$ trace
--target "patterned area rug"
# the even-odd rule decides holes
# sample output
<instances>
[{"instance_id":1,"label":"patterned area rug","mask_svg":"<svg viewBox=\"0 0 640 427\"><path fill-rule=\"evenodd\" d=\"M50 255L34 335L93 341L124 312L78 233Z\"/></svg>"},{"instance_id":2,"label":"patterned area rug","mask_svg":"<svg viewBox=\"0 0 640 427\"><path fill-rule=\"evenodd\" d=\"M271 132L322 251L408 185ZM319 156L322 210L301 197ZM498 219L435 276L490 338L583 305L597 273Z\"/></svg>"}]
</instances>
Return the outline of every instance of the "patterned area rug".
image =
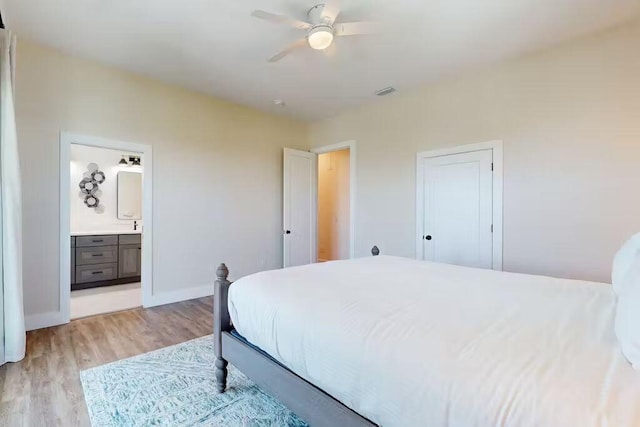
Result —
<instances>
[{"instance_id":1,"label":"patterned area rug","mask_svg":"<svg viewBox=\"0 0 640 427\"><path fill-rule=\"evenodd\" d=\"M180 344L101 366L81 372L81 379L92 427L128 426L201 426L242 427L307 427L306 423L254 384L234 367L229 364L228 390L220 395L215 388L213 340L211 335Z\"/></svg>"}]
</instances>

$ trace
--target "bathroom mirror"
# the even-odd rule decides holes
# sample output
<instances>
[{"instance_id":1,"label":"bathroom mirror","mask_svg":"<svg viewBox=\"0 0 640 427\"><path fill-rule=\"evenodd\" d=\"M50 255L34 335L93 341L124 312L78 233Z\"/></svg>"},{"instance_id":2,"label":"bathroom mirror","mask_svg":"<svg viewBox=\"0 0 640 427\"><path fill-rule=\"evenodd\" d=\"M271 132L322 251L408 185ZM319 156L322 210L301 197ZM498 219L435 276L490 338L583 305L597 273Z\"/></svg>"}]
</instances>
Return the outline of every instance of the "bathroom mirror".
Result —
<instances>
[{"instance_id":1,"label":"bathroom mirror","mask_svg":"<svg viewBox=\"0 0 640 427\"><path fill-rule=\"evenodd\" d=\"M142 212L142 174L134 172L120 171L117 175L117 213L118 219L125 220L140 220Z\"/></svg>"}]
</instances>

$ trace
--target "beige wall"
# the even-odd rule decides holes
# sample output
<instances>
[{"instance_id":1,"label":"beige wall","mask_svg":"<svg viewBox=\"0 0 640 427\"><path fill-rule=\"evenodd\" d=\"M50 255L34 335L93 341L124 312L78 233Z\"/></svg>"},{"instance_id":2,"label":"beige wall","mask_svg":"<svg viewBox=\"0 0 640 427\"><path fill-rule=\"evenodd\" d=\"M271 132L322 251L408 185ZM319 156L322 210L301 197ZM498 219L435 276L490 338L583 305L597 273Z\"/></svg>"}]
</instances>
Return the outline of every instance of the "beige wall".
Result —
<instances>
[{"instance_id":1,"label":"beige wall","mask_svg":"<svg viewBox=\"0 0 640 427\"><path fill-rule=\"evenodd\" d=\"M335 151L318 155L318 260L328 260L349 259L350 253L350 149Z\"/></svg>"},{"instance_id":2,"label":"beige wall","mask_svg":"<svg viewBox=\"0 0 640 427\"><path fill-rule=\"evenodd\" d=\"M18 47L17 84L17 116L24 194L24 278L25 312L30 315L59 311L59 132L64 131L153 145L154 295L213 284L216 263L227 262L234 277L281 265L282 147L308 148L306 124L270 115L187 91L90 62L70 57L22 40Z\"/></svg>"},{"instance_id":3,"label":"beige wall","mask_svg":"<svg viewBox=\"0 0 640 427\"><path fill-rule=\"evenodd\" d=\"M281 202L282 146L302 149L349 140L358 140L356 255L366 256L374 243L385 253L413 257L415 244L415 152L501 138L505 144L504 269L509 270L608 281L611 258L623 239L640 229L640 198L636 188L640 180L640 24L636 24L541 53L457 77L410 93L398 93L376 103L312 125L310 135L306 124L258 112L59 53L22 40L18 47L17 115L24 190L24 273L25 311L27 315L55 312L59 306L59 131L65 131L154 145L154 293L159 294L212 284L216 262L227 261L234 277L281 265Z\"/></svg>"},{"instance_id":4,"label":"beige wall","mask_svg":"<svg viewBox=\"0 0 640 427\"><path fill-rule=\"evenodd\" d=\"M506 270L594 280L609 281L611 257L625 238L640 229L640 73L640 23L486 69L468 73L406 94L398 93L376 103L312 125L313 145L324 145L346 140L358 140L356 255L365 256L373 244L379 245L383 253L414 257L415 239L415 154L419 151L499 139L504 141L504 266Z\"/></svg>"}]
</instances>

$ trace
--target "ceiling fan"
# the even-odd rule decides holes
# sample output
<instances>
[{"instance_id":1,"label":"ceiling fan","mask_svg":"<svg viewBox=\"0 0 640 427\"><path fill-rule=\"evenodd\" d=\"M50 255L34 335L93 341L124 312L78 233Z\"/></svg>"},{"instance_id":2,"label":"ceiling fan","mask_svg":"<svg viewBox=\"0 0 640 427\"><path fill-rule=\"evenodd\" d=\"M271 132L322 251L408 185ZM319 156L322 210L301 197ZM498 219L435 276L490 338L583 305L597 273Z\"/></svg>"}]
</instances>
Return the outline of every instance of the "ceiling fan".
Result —
<instances>
[{"instance_id":1,"label":"ceiling fan","mask_svg":"<svg viewBox=\"0 0 640 427\"><path fill-rule=\"evenodd\" d=\"M292 27L307 32L306 36L296 41L269 59L271 63L277 62L297 49L308 46L316 50L325 50L333 43L335 37L372 34L376 32L377 26L374 22L354 22L340 23L336 22L341 10L339 0L328 0L324 3L314 6L307 13L307 21L300 20L259 10L253 11L251 15L257 18Z\"/></svg>"}]
</instances>

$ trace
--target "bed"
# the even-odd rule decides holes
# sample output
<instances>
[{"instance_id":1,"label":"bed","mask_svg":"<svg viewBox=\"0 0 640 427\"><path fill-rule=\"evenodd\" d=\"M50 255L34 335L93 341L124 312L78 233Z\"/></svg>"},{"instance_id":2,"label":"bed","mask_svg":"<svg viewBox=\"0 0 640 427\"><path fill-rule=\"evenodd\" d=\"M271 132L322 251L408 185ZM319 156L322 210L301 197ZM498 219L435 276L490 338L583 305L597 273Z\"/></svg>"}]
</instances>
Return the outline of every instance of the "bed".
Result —
<instances>
[{"instance_id":1,"label":"bed","mask_svg":"<svg viewBox=\"0 0 640 427\"><path fill-rule=\"evenodd\" d=\"M263 272L246 277L231 285L225 265L219 266L214 297L216 370L219 392L225 390L227 363L231 363L311 425L320 426L640 426L640 373L632 368L621 353L614 333L615 297L609 284L474 269L389 256L377 256Z\"/></svg>"}]
</instances>

